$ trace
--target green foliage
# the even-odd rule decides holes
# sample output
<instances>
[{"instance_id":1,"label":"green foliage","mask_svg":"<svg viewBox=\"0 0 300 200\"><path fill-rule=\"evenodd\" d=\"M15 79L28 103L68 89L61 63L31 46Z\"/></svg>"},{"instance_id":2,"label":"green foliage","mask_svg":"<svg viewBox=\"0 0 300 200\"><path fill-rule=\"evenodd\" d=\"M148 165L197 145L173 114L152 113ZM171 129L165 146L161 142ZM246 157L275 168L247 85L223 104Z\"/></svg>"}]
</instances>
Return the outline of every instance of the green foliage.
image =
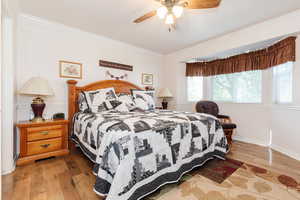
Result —
<instances>
[{"instance_id":1,"label":"green foliage","mask_svg":"<svg viewBox=\"0 0 300 200\"><path fill-rule=\"evenodd\" d=\"M218 101L240 102L241 103L257 103L261 102L262 78L262 71L249 71L245 72L230 74L220 75L212 77L213 95L213 100Z\"/></svg>"}]
</instances>

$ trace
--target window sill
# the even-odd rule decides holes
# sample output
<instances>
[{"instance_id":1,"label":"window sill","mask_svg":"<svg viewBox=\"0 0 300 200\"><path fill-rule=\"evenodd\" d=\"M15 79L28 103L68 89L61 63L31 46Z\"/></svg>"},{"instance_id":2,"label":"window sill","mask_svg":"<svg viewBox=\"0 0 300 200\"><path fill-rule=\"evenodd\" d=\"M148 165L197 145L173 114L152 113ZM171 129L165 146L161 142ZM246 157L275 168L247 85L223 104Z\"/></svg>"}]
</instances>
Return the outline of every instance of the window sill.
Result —
<instances>
[{"instance_id":1,"label":"window sill","mask_svg":"<svg viewBox=\"0 0 300 200\"><path fill-rule=\"evenodd\" d=\"M294 106L294 103L293 102L281 103L277 102L273 102L272 104L278 106Z\"/></svg>"},{"instance_id":2,"label":"window sill","mask_svg":"<svg viewBox=\"0 0 300 200\"><path fill-rule=\"evenodd\" d=\"M187 101L188 104L197 103L199 101L212 101L216 103L225 104L252 104L257 105L261 105L264 103L260 102L255 103L253 102L254 103L248 102L237 102L221 101L217 101L206 99L200 99L202 100L192 101Z\"/></svg>"},{"instance_id":3,"label":"window sill","mask_svg":"<svg viewBox=\"0 0 300 200\"><path fill-rule=\"evenodd\" d=\"M214 101L214 102L222 104L239 104L243 105L243 104L247 105L245 104L256 105L261 105L264 103L260 102L255 103L257 102L250 103L252 102L235 102L221 101Z\"/></svg>"},{"instance_id":4,"label":"window sill","mask_svg":"<svg viewBox=\"0 0 300 200\"><path fill-rule=\"evenodd\" d=\"M199 100L195 101L187 101L188 104L192 103L196 103L200 101L205 101L203 100Z\"/></svg>"}]
</instances>

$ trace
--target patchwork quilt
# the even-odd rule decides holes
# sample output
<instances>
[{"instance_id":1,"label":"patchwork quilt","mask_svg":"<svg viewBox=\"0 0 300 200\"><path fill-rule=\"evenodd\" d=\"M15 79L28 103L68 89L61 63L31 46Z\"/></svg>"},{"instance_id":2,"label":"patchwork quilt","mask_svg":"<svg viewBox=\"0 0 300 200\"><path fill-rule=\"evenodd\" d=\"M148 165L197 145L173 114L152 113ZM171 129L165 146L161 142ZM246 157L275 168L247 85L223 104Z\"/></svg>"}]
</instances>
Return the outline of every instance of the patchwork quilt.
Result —
<instances>
[{"instance_id":1,"label":"patchwork quilt","mask_svg":"<svg viewBox=\"0 0 300 200\"><path fill-rule=\"evenodd\" d=\"M223 159L228 149L228 144L220 123L216 118L210 115L195 113L160 110L141 112L135 112L121 113L111 110L98 113L86 113L80 112L75 114L73 121L73 131L72 138L80 147L88 158L89 158L95 163L93 171L97 178L94 186L94 190L97 194L107 196L106 200L138 200L153 192L165 184L175 182L179 180L181 176L194 168L203 164L208 160L217 157Z\"/></svg>"}]
</instances>

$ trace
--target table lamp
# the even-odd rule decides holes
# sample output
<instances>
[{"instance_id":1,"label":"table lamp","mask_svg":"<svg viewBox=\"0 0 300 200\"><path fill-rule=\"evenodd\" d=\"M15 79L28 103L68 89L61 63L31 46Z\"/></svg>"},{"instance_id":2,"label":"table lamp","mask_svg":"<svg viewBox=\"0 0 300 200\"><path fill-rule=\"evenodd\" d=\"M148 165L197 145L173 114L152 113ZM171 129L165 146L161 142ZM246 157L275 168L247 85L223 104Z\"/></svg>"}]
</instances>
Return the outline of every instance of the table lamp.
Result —
<instances>
[{"instance_id":1,"label":"table lamp","mask_svg":"<svg viewBox=\"0 0 300 200\"><path fill-rule=\"evenodd\" d=\"M54 93L47 80L44 79L40 77L33 77L25 83L19 92L19 94L32 96L36 96L35 97L32 102L31 107L33 111L34 115L34 118L30 121L35 122L40 122L44 121L43 114L44 109L46 105L45 106L44 100L40 97L45 96L50 96L54 95Z\"/></svg>"},{"instance_id":2,"label":"table lamp","mask_svg":"<svg viewBox=\"0 0 300 200\"><path fill-rule=\"evenodd\" d=\"M163 88L159 90L158 96L159 98L163 98L162 104L162 108L165 109L169 108L168 107L168 103L167 98L172 98L173 96L169 89L167 88Z\"/></svg>"}]
</instances>

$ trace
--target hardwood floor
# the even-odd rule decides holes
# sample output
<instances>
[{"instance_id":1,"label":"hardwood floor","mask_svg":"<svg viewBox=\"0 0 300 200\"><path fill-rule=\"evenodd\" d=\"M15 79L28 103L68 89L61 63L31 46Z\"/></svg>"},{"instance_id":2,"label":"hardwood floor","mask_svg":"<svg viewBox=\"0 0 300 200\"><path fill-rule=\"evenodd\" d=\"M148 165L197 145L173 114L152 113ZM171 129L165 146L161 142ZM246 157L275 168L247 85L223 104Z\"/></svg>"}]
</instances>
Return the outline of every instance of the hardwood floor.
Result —
<instances>
[{"instance_id":1,"label":"hardwood floor","mask_svg":"<svg viewBox=\"0 0 300 200\"><path fill-rule=\"evenodd\" d=\"M2 183L3 192L2 197L6 200L89 200L104 200L92 191L93 185L95 182L95 177L92 173L92 164L78 149L72 150L70 155L41 161L31 164L19 167L11 174L3 176ZM234 142L231 151L228 155L228 157L271 170L276 172L281 173L300 179L300 161L295 160L280 153L261 146L239 142Z\"/></svg>"},{"instance_id":2,"label":"hardwood floor","mask_svg":"<svg viewBox=\"0 0 300 200\"><path fill-rule=\"evenodd\" d=\"M234 141L231 151L227 156L234 159L238 160L260 167L276 172L285 174L293 177L300 180L300 161L296 160L285 155L279 152L273 150L269 148L242 142L238 142Z\"/></svg>"}]
</instances>

